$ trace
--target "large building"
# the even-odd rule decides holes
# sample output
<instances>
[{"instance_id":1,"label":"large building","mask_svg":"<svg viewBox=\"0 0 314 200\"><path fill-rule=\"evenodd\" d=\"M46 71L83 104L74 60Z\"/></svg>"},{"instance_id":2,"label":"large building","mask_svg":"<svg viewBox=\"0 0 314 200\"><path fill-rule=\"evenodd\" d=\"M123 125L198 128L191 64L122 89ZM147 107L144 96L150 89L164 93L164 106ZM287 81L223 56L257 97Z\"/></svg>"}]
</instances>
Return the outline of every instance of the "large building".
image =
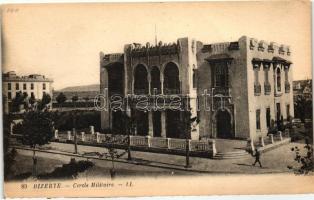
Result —
<instances>
[{"instance_id":1,"label":"large building","mask_svg":"<svg viewBox=\"0 0 314 200\"><path fill-rule=\"evenodd\" d=\"M109 109L102 109L101 120L102 128L118 133L122 133L124 129L122 113L127 111L119 109L110 109L117 100L113 95L119 95L127 99L133 97L131 101L127 100L123 106L131 110L130 114L136 121L136 135L149 135L155 137L181 138L185 137L180 125L186 113L172 108L178 101L178 97L182 98L181 107L190 107L192 116L197 118L199 122L193 124L191 134L191 139L214 138L232 138L245 139L250 138L256 140L260 137L266 135L273 119L274 122L294 116L292 86L292 67L290 47L284 45L278 45L273 42L266 42L243 36L238 41L210 44L205 44L192 38L179 38L176 43L168 44L159 43L153 46L148 43L144 46L136 43L124 45L124 53L106 54L100 53L100 92L110 98ZM149 103L144 110L137 107L145 96ZM107 106L109 101L104 100L102 104ZM162 97L162 101L155 101L157 97Z\"/></svg>"},{"instance_id":2,"label":"large building","mask_svg":"<svg viewBox=\"0 0 314 200\"><path fill-rule=\"evenodd\" d=\"M29 97L33 96L36 100L41 99L44 93L49 94L52 98L52 86L53 80L45 77L46 76L36 74L32 74L27 76L19 76L13 71L9 71L11 72L4 73L2 77L2 90L4 106L4 111L6 114L9 110L10 106L10 104L15 97L18 92L25 93L27 93L27 96Z\"/></svg>"}]
</instances>

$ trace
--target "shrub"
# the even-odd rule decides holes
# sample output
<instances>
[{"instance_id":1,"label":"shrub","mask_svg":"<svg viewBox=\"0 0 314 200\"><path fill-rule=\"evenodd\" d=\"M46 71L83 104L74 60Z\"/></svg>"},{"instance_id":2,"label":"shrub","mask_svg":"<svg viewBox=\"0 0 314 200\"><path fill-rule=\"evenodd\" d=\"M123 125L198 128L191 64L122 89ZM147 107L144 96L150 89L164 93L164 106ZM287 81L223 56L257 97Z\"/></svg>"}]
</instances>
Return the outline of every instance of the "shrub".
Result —
<instances>
[{"instance_id":1,"label":"shrub","mask_svg":"<svg viewBox=\"0 0 314 200\"><path fill-rule=\"evenodd\" d=\"M58 167L54 169L55 170L50 173L47 173L39 175L38 178L39 179L73 179L77 178L78 174L85 171L90 168L94 166L94 165L95 164L90 161L84 161L82 160L77 162L76 160L72 158L69 164L63 164L62 167Z\"/></svg>"}]
</instances>

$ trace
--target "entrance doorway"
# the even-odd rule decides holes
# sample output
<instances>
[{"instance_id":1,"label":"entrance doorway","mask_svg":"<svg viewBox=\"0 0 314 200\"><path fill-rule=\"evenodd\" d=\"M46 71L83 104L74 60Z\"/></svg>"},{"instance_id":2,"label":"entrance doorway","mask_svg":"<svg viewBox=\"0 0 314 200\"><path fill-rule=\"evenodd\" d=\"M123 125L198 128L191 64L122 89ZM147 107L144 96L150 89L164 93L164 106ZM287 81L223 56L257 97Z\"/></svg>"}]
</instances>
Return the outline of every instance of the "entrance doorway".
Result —
<instances>
[{"instance_id":1,"label":"entrance doorway","mask_svg":"<svg viewBox=\"0 0 314 200\"><path fill-rule=\"evenodd\" d=\"M154 112L153 113L153 136L156 137L161 137L161 113L160 111L156 111Z\"/></svg>"},{"instance_id":2,"label":"entrance doorway","mask_svg":"<svg viewBox=\"0 0 314 200\"><path fill-rule=\"evenodd\" d=\"M137 135L145 136L148 135L148 124L149 126L148 117L148 113L143 111L136 111L136 123Z\"/></svg>"},{"instance_id":3,"label":"entrance doorway","mask_svg":"<svg viewBox=\"0 0 314 200\"><path fill-rule=\"evenodd\" d=\"M232 138L231 121L231 117L228 111L226 110L222 111L221 109L220 112L219 110L216 117L217 129L217 137L220 138Z\"/></svg>"},{"instance_id":4,"label":"entrance doorway","mask_svg":"<svg viewBox=\"0 0 314 200\"><path fill-rule=\"evenodd\" d=\"M180 138L180 131L183 132L183 130L180 130L180 111L167 110L166 113L166 137L171 138Z\"/></svg>"}]
</instances>

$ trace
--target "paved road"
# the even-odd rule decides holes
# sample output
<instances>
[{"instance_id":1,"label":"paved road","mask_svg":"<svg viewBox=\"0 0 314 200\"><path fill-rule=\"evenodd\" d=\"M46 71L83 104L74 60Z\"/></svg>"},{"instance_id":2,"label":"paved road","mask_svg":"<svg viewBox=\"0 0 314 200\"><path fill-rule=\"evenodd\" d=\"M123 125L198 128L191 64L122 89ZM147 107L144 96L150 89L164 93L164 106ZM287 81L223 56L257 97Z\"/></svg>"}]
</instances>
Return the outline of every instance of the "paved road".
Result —
<instances>
[{"instance_id":1,"label":"paved road","mask_svg":"<svg viewBox=\"0 0 314 200\"><path fill-rule=\"evenodd\" d=\"M190 157L190 161L193 168L187 169L184 168L185 162L185 157L183 156L163 154L156 153L138 152L132 151L133 162L128 163L126 159L127 155L123 156L114 163L115 168L120 176L160 176L164 175L169 176L176 175L215 174L228 173L226 174L237 173L247 173L254 174L286 172L292 172L287 169L287 166L294 163L294 154L290 149L295 146L298 146L302 148L303 144L291 143L262 154L261 160L263 165L263 168L251 166L255 158L251 157L238 159L224 160L216 160L205 158ZM39 160L39 166L43 166L43 171L51 171L58 165L69 162L71 156L67 155L53 154L49 154L42 152L38 152ZM112 162L109 160L92 159L96 166L81 175L83 176L96 177L109 176L109 170L112 166ZM30 151L19 150L19 156L17 160L20 165L19 172L24 172L31 169L32 162L31 158L32 152ZM45 150L60 152L71 155L74 150L74 144L52 143L44 146ZM96 147L84 146L78 145L79 154L96 152L101 153L107 152L106 148Z\"/></svg>"}]
</instances>

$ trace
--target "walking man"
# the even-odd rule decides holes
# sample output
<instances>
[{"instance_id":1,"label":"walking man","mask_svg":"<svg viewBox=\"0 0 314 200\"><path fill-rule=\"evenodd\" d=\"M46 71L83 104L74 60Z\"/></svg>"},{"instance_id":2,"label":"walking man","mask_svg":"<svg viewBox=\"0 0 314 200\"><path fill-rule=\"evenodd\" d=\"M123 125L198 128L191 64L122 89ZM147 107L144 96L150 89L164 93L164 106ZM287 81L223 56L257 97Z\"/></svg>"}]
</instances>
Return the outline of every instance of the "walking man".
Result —
<instances>
[{"instance_id":1,"label":"walking man","mask_svg":"<svg viewBox=\"0 0 314 200\"><path fill-rule=\"evenodd\" d=\"M262 169L262 165L260 161L260 153L256 148L255 151L255 155L254 153L255 161L252 165L255 166L256 162L257 164L257 161Z\"/></svg>"}]
</instances>

